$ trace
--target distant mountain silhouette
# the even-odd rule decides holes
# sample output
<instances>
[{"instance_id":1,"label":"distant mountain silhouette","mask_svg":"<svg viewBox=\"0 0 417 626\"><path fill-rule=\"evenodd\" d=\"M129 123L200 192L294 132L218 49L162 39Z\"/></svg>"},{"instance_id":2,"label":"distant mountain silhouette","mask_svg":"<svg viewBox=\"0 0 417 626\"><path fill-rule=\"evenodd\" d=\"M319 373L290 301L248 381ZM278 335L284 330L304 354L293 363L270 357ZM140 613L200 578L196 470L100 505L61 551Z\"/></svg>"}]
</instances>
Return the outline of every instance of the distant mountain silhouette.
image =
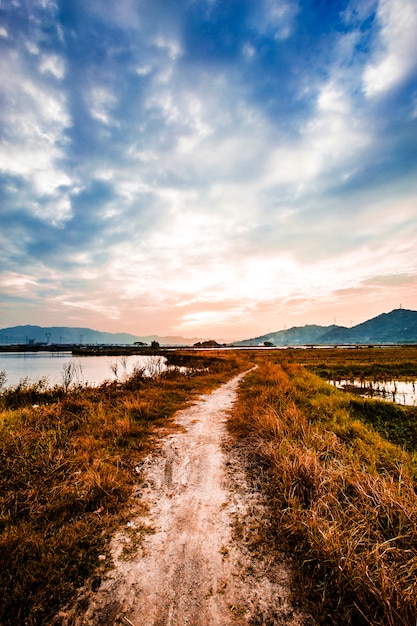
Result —
<instances>
[{"instance_id":1,"label":"distant mountain silhouette","mask_svg":"<svg viewBox=\"0 0 417 626\"><path fill-rule=\"evenodd\" d=\"M358 344L417 343L417 311L402 309L395 309L389 313L384 313L376 317L348 329L343 328L330 330L320 339L325 343L335 344L337 343Z\"/></svg>"},{"instance_id":2,"label":"distant mountain silhouette","mask_svg":"<svg viewBox=\"0 0 417 626\"><path fill-rule=\"evenodd\" d=\"M139 341L149 345L155 340L161 345L191 345L195 342L205 340L197 337L189 339L177 336L173 337L161 337L157 335L145 336L137 336L126 333L109 333L81 327L44 327L29 325L17 326L0 330L0 345L24 344L35 343L40 344L44 343L51 344L87 344L94 345L98 344L115 345L131 345Z\"/></svg>"},{"instance_id":3,"label":"distant mountain silhouette","mask_svg":"<svg viewBox=\"0 0 417 626\"><path fill-rule=\"evenodd\" d=\"M321 345L390 344L417 343L417 311L402 309L396 309L388 313L384 313L376 317L350 328L333 325L329 326L309 325L282 330L234 343L235 346L260 346L266 342L278 346ZM166 345L191 346L199 342L205 342L207 338L162 337L157 335L137 336L126 333L109 333L81 327L44 327L28 325L0 329L0 345L25 344L33 343L42 344L79 344L131 345L138 341L150 345L154 340L162 346ZM220 338L218 343L225 343Z\"/></svg>"},{"instance_id":4,"label":"distant mountain silhouette","mask_svg":"<svg viewBox=\"0 0 417 626\"><path fill-rule=\"evenodd\" d=\"M350 328L335 325L329 326L306 325L302 327L297 327L270 333L255 338L233 343L237 346L256 346L263 345L266 341L278 346L317 345L394 344L417 343L417 311L402 309L395 309L389 313L384 313L376 317Z\"/></svg>"},{"instance_id":5,"label":"distant mountain silhouette","mask_svg":"<svg viewBox=\"0 0 417 626\"><path fill-rule=\"evenodd\" d=\"M251 339L245 340L238 342L234 342L234 345L241 346L262 345L266 342L269 342L277 346L286 346L297 345L316 344L320 342L320 339L324 334L332 329L340 329L344 327L334 326L306 325L302 327L293 327L289 329L274 332Z\"/></svg>"}]
</instances>

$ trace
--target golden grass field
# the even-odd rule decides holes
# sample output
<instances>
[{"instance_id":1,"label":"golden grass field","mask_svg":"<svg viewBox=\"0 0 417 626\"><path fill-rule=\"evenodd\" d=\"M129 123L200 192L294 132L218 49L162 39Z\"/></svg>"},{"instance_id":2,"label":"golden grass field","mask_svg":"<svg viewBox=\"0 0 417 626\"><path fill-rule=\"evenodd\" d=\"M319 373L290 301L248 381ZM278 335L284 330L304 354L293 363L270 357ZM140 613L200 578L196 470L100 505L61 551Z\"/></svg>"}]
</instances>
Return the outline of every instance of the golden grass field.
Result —
<instances>
[{"instance_id":1,"label":"golden grass field","mask_svg":"<svg viewBox=\"0 0 417 626\"><path fill-rule=\"evenodd\" d=\"M0 398L1 457L0 470L0 554L2 565L0 576L0 623L4 626L23 624L30 626L48 624L57 610L73 597L77 589L97 568L99 554L105 554L113 529L123 521L123 512L136 479L135 467L172 425L171 418L176 410L255 363L259 368L245 377L229 423L230 432L247 460L248 472L258 489L263 489L269 504L269 518L259 537L273 557L282 546L297 565L295 585L304 590L303 597L319 624L415 625L417 614L417 505L416 407L397 407L374 400L363 400L335 389L318 376L351 374L356 376L417 379L417 347L404 348L219 351L174 353L171 359L189 367L186 373L170 371L149 379L139 371L127 381L85 389L21 387L5 391Z\"/></svg>"},{"instance_id":2,"label":"golden grass field","mask_svg":"<svg viewBox=\"0 0 417 626\"><path fill-rule=\"evenodd\" d=\"M245 452L253 478L268 495L270 507L270 526L265 528L264 542L274 546L284 545L295 561L299 587L305 590L309 607L320 624L414 626L417 614L417 456L416 451L417 407L397 407L377 400L362 400L335 389L309 370L328 370L334 375L342 369L366 376L400 376L417 380L416 348L402 349L330 350L294 350L259 354L259 368L245 379L230 427ZM395 438L386 424L396 419ZM386 430L400 445L387 441ZM372 416L382 412L372 427Z\"/></svg>"}]
</instances>

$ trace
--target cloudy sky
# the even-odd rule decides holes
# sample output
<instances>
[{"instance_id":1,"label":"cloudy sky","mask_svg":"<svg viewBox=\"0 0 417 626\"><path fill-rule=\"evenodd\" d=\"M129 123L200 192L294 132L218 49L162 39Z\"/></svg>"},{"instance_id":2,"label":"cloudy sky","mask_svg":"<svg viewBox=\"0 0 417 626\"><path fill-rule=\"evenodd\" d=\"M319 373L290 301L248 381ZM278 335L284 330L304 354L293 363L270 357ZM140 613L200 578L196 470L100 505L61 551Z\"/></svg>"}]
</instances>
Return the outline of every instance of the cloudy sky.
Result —
<instances>
[{"instance_id":1,"label":"cloudy sky","mask_svg":"<svg viewBox=\"0 0 417 626\"><path fill-rule=\"evenodd\" d=\"M0 7L0 328L20 324L86 326L100 330L238 339L307 323L352 325L397 307L417 309L417 3L413 0L91 0L2 0Z\"/></svg>"}]
</instances>

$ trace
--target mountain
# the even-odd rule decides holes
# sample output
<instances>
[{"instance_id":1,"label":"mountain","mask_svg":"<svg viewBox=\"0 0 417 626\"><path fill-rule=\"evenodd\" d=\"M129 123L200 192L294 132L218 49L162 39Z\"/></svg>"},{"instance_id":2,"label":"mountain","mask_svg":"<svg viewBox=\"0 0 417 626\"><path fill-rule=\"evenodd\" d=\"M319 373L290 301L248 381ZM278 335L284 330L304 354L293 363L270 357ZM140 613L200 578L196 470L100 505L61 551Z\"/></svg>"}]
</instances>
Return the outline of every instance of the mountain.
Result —
<instances>
[{"instance_id":1,"label":"mountain","mask_svg":"<svg viewBox=\"0 0 417 626\"><path fill-rule=\"evenodd\" d=\"M94 330L89 328L73 327L44 327L29 325L0 329L0 345L39 343L74 344L90 344L131 345L135 342L139 341L150 345L152 341L156 341L161 345L192 345L198 341L205 340L197 337L193 338L175 337L162 337L157 335L145 336L137 336L126 333L110 333Z\"/></svg>"},{"instance_id":2,"label":"mountain","mask_svg":"<svg viewBox=\"0 0 417 626\"><path fill-rule=\"evenodd\" d=\"M348 329L343 328L330 330L320 338L323 343L334 344L342 343L347 344L360 344L417 343L417 311L405 309L395 309L389 313L384 313L376 317Z\"/></svg>"},{"instance_id":3,"label":"mountain","mask_svg":"<svg viewBox=\"0 0 417 626\"><path fill-rule=\"evenodd\" d=\"M238 342L234 342L233 346L262 346L266 342L279 346L318 345L393 344L417 343L417 311L405 309L395 309L389 313L384 313L351 328L333 325L329 326L309 325L282 330ZM191 346L199 342L205 342L207 338L162 337L157 335L145 336L137 336L126 333L107 333L88 328L72 327L45 327L26 325L0 329L0 345L39 343L74 344L82 344L131 345L138 341L150 345L154 340L162 346ZM225 342L219 339L220 344Z\"/></svg>"},{"instance_id":4,"label":"mountain","mask_svg":"<svg viewBox=\"0 0 417 626\"><path fill-rule=\"evenodd\" d=\"M281 330L254 338L233 343L237 346L256 346L263 345L266 341L277 346L292 346L314 344L320 343L320 338L327 332L333 329L340 329L344 327L333 326L306 325L302 327L293 327L287 330Z\"/></svg>"},{"instance_id":5,"label":"mountain","mask_svg":"<svg viewBox=\"0 0 417 626\"><path fill-rule=\"evenodd\" d=\"M391 344L417 343L417 311L402 309L395 309L389 313L385 313L350 328L335 325L327 326L308 325L301 327L297 327L270 333L255 338L233 343L237 346L256 346L263 345L266 341L278 346L317 345Z\"/></svg>"}]
</instances>

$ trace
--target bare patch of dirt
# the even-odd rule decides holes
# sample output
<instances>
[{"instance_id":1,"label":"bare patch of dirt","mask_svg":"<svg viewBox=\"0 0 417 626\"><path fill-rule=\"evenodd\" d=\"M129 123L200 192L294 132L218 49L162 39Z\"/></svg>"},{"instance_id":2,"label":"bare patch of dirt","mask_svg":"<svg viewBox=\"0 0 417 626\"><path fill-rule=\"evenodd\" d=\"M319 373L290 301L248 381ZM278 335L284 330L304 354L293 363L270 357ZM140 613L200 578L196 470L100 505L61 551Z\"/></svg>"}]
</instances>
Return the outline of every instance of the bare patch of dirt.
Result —
<instances>
[{"instance_id":1,"label":"bare patch of dirt","mask_svg":"<svg viewBox=\"0 0 417 626\"><path fill-rule=\"evenodd\" d=\"M167 435L158 451L147 458L141 469L141 482L132 501L130 522L114 536L111 547L113 566L87 590L82 591L75 606L61 613L54 622L63 626L83 626L123 624L138 626L222 626L232 625L269 626L285 624L291 626L314 625L312 618L290 604L289 569L284 563L270 562L256 550L250 536L257 524L262 523L263 508L260 494L251 492L238 456L228 444L225 422L236 397L236 390L243 373L210 394L201 397L196 404L176 414L176 422L182 426L181 432Z\"/></svg>"}]
</instances>

